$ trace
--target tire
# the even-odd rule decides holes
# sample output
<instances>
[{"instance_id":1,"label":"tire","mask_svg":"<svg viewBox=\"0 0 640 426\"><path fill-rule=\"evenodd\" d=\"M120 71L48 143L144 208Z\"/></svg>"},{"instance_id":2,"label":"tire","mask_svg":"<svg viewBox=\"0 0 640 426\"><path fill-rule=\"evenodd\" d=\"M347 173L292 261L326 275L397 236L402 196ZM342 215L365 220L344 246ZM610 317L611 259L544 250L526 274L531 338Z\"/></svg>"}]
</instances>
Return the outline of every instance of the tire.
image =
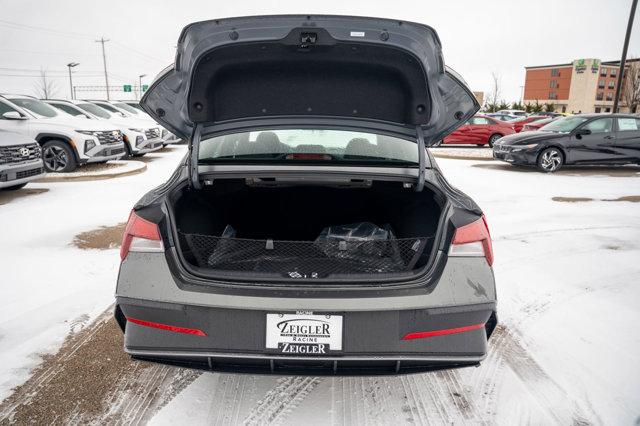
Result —
<instances>
[{"instance_id":1,"label":"tire","mask_svg":"<svg viewBox=\"0 0 640 426\"><path fill-rule=\"evenodd\" d=\"M133 154L132 157L141 157L147 154L145 153L135 153L137 154Z\"/></svg>"},{"instance_id":2,"label":"tire","mask_svg":"<svg viewBox=\"0 0 640 426\"><path fill-rule=\"evenodd\" d=\"M132 158L133 156L132 150L128 141L125 141L124 145L125 149L125 154L120 158L124 160Z\"/></svg>"},{"instance_id":3,"label":"tire","mask_svg":"<svg viewBox=\"0 0 640 426\"><path fill-rule=\"evenodd\" d=\"M558 171L562 166L564 162L564 157L560 149L553 147L543 150L539 155L537 161L537 166L540 171L548 173L552 173Z\"/></svg>"},{"instance_id":4,"label":"tire","mask_svg":"<svg viewBox=\"0 0 640 426\"><path fill-rule=\"evenodd\" d=\"M42 147L42 156L45 170L48 172L71 172L77 168L77 162L72 148L66 143L60 140L52 140L45 143Z\"/></svg>"},{"instance_id":5,"label":"tire","mask_svg":"<svg viewBox=\"0 0 640 426\"><path fill-rule=\"evenodd\" d=\"M20 184L3 188L3 190L11 191L16 190L18 190L26 186L27 184L28 183L24 183Z\"/></svg>"},{"instance_id":6,"label":"tire","mask_svg":"<svg viewBox=\"0 0 640 426\"><path fill-rule=\"evenodd\" d=\"M503 136L503 135L497 133L492 135L491 135L488 140L488 146L492 148L495 142Z\"/></svg>"}]
</instances>

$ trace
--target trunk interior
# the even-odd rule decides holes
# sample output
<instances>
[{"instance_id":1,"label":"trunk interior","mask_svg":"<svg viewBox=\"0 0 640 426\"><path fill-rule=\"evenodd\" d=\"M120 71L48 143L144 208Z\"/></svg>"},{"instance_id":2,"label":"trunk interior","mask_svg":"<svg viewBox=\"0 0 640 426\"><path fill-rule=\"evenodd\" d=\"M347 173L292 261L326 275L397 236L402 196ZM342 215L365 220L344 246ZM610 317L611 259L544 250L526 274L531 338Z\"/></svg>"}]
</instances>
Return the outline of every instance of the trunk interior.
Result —
<instances>
[{"instance_id":1,"label":"trunk interior","mask_svg":"<svg viewBox=\"0 0 640 426\"><path fill-rule=\"evenodd\" d=\"M249 279L255 278L300 279L367 279L411 274L425 265L430 257L441 211L438 196L427 188L420 192L402 186L400 182L371 182L345 186L300 185L282 184L271 181L236 179L220 179L200 190L182 189L172 197L179 247L185 260L193 267L206 274Z\"/></svg>"}]
</instances>

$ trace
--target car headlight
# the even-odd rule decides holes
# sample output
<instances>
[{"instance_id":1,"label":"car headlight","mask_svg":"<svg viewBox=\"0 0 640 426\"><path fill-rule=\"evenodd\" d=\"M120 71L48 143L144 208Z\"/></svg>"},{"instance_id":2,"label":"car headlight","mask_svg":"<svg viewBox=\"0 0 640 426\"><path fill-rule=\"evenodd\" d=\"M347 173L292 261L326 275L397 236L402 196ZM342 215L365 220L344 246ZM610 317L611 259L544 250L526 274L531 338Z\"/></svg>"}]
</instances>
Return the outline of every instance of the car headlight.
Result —
<instances>
[{"instance_id":1,"label":"car headlight","mask_svg":"<svg viewBox=\"0 0 640 426\"><path fill-rule=\"evenodd\" d=\"M129 128L128 130L136 132L143 133L143 129L139 128Z\"/></svg>"},{"instance_id":2,"label":"car headlight","mask_svg":"<svg viewBox=\"0 0 640 426\"><path fill-rule=\"evenodd\" d=\"M85 140L84 150L85 154L96 146L96 142L93 140Z\"/></svg>"},{"instance_id":3,"label":"car headlight","mask_svg":"<svg viewBox=\"0 0 640 426\"><path fill-rule=\"evenodd\" d=\"M96 133L99 133L95 131L79 130L74 130L78 133L79 133L92 136L96 136Z\"/></svg>"},{"instance_id":4,"label":"car headlight","mask_svg":"<svg viewBox=\"0 0 640 426\"><path fill-rule=\"evenodd\" d=\"M538 143L533 143L531 144L523 145L519 145L514 147L514 150L518 150L516 151L531 149L536 147L540 144Z\"/></svg>"}]
</instances>

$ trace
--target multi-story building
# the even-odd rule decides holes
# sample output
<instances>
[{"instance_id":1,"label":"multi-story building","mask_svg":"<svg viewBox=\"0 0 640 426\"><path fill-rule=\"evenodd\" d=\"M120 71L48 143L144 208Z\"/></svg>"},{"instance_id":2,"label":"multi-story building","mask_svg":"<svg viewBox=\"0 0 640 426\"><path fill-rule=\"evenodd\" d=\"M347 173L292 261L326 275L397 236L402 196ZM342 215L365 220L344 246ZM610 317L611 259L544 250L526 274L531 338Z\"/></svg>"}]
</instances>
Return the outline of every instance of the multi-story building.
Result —
<instances>
[{"instance_id":1,"label":"multi-story building","mask_svg":"<svg viewBox=\"0 0 640 426\"><path fill-rule=\"evenodd\" d=\"M619 80L619 61L602 62L598 59L578 59L571 63L525 67L526 73L523 99L525 103L553 103L557 112L581 113L594 112L611 112L617 84ZM629 59L624 67L640 67L640 59ZM629 112L622 93L618 109L623 112ZM623 83L622 91L626 90Z\"/></svg>"}]
</instances>

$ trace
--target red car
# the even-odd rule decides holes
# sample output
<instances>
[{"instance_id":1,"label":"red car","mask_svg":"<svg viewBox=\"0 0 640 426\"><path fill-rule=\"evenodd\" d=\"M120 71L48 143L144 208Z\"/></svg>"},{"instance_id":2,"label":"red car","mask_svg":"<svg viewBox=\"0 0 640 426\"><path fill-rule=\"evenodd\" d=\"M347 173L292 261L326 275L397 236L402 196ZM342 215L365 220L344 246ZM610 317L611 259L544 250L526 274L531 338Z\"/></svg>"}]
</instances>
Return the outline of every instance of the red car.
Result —
<instances>
[{"instance_id":1,"label":"red car","mask_svg":"<svg viewBox=\"0 0 640 426\"><path fill-rule=\"evenodd\" d=\"M540 120L545 120L551 118L547 116L527 116L529 117L525 117L519 118L515 120L510 121L509 123L513 125L515 131L517 132L521 132L525 126L525 125L530 124L536 122Z\"/></svg>"},{"instance_id":2,"label":"red car","mask_svg":"<svg viewBox=\"0 0 640 426\"><path fill-rule=\"evenodd\" d=\"M527 124L523 127L522 131L534 131L539 129L545 125L559 118L560 117L545 117L544 119L538 120L535 121Z\"/></svg>"},{"instance_id":3,"label":"red car","mask_svg":"<svg viewBox=\"0 0 640 426\"><path fill-rule=\"evenodd\" d=\"M474 144L480 146L489 144L490 148L500 137L516 133L513 126L510 122L505 122L483 115L476 115L448 136L443 139L443 144Z\"/></svg>"}]
</instances>

